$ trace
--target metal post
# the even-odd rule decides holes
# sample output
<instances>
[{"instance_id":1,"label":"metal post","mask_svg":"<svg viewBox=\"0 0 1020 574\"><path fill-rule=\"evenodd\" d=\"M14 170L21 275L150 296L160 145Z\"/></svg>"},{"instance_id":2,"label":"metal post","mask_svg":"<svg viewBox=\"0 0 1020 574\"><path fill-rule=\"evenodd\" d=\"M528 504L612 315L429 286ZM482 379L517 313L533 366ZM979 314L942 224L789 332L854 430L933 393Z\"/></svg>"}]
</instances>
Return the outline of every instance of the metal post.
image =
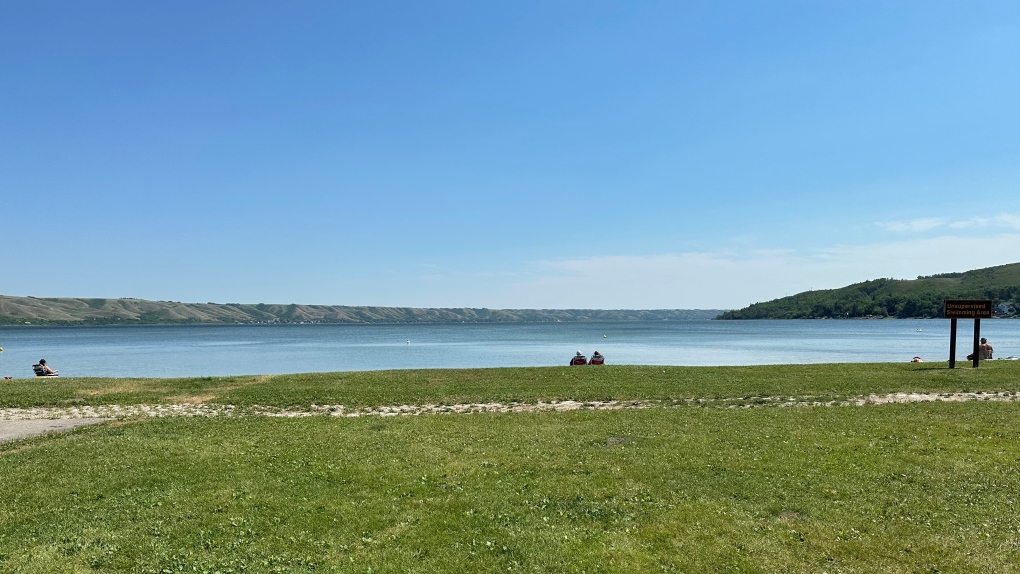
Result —
<instances>
[{"instance_id":1,"label":"metal post","mask_svg":"<svg viewBox=\"0 0 1020 574\"><path fill-rule=\"evenodd\" d=\"M977 368L979 365L980 352L979 348L980 342L979 343L980 335L980 318L975 318L974 321L973 353L973 367Z\"/></svg>"},{"instance_id":2,"label":"metal post","mask_svg":"<svg viewBox=\"0 0 1020 574\"><path fill-rule=\"evenodd\" d=\"M951 318L950 347L949 368L951 369L955 368L956 360L957 327L958 320L955 318Z\"/></svg>"}]
</instances>

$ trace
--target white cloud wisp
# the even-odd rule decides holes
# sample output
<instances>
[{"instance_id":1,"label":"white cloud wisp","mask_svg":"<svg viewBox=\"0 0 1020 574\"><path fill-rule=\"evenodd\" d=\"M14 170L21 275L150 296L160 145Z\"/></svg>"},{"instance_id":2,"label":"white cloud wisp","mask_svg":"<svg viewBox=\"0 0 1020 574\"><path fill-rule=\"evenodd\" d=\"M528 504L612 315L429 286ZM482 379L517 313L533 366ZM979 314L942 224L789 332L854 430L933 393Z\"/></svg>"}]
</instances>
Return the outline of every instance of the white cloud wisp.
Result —
<instances>
[{"instance_id":1,"label":"white cloud wisp","mask_svg":"<svg viewBox=\"0 0 1020 574\"><path fill-rule=\"evenodd\" d=\"M947 236L854 246L836 246L805 252L784 251L720 252L595 257L582 259L542 261L536 264L530 279L521 279L491 292L504 308L736 308L813 289L828 289L877 278L913 279L917 276L974 269L1020 261L1020 233L1004 233L981 238Z\"/></svg>"}]
</instances>

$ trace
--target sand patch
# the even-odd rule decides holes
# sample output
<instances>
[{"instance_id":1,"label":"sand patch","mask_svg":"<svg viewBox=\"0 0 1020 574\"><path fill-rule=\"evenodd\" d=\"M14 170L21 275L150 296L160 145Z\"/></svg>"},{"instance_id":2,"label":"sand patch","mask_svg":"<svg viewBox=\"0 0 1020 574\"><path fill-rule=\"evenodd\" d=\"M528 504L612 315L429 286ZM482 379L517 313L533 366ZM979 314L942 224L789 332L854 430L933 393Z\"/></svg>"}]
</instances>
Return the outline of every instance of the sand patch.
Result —
<instances>
[{"instance_id":1,"label":"sand patch","mask_svg":"<svg viewBox=\"0 0 1020 574\"><path fill-rule=\"evenodd\" d=\"M204 403L216 398L219 395L211 394L206 394L204 395L180 396L172 397L168 399L169 402L186 404L199 404Z\"/></svg>"},{"instance_id":2,"label":"sand patch","mask_svg":"<svg viewBox=\"0 0 1020 574\"><path fill-rule=\"evenodd\" d=\"M1020 394L1009 392L960 392L956 393L900 393L851 397L838 400L819 399L811 396L795 397L743 397L716 399L695 398L670 401L575 401L569 400L531 403L511 402L412 405L408 404L358 408L349 408L342 405L312 405L306 409L255 406L239 408L234 405L202 402L189 402L169 404L104 405L68 405L56 407L0 408L0 420L73 419L97 418L120 419L171 417L222 417L253 416L283 418L295 418L325 416L344 418L410 416L457 414L561 412L592 410L613 410L686 407L721 408L860 407L923 402L961 402L972 401L1005 402L1020 401ZM194 397L209 400L216 397L203 395Z\"/></svg>"},{"instance_id":3,"label":"sand patch","mask_svg":"<svg viewBox=\"0 0 1020 574\"><path fill-rule=\"evenodd\" d=\"M82 389L79 391L82 395L91 396L97 396L120 393L135 393L144 390L140 382L124 381L112 386L107 386L97 389Z\"/></svg>"}]
</instances>

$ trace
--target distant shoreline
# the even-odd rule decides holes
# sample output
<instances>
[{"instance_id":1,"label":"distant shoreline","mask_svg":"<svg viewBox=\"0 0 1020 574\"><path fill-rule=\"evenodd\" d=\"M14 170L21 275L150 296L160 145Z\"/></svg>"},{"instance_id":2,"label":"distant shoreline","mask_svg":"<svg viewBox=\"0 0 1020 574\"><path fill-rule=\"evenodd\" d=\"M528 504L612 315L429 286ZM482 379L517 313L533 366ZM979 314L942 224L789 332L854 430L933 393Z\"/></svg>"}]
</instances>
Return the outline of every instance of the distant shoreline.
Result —
<instances>
[{"instance_id":1,"label":"distant shoreline","mask_svg":"<svg viewBox=\"0 0 1020 574\"><path fill-rule=\"evenodd\" d=\"M295 322L163 322L143 323L135 321L127 321L111 323L103 322L47 323L18 324L14 323L0 323L0 328L44 328L109 327L113 328L128 327L228 326L334 326L425 325L511 325L570 324L640 323L651 322L667 323L676 322L710 321L716 318L694 318L690 319L636 319L552 321L437 321L393 322L382 321L372 322L313 321Z\"/></svg>"},{"instance_id":2,"label":"distant shoreline","mask_svg":"<svg viewBox=\"0 0 1020 574\"><path fill-rule=\"evenodd\" d=\"M0 325L83 326L117 324L155 325L206 324L355 324L542 323L616 321L698 320L715 318L726 311L716 309L661 309L655 310L555 309L430 308L293 304L187 303L124 298L51 298L21 297L0 295Z\"/></svg>"},{"instance_id":3,"label":"distant shoreline","mask_svg":"<svg viewBox=\"0 0 1020 574\"><path fill-rule=\"evenodd\" d=\"M456 321L434 322L421 321L415 322L338 322L316 321L294 322L257 322L243 323L213 322L142 323L134 321L128 321L111 323L89 322L65 323L0 324L0 329L8 328L17 329L50 328L86 328L181 327L227 327L240 326L259 327L288 326L384 326L411 325L485 325L489 326L506 325L594 324L661 323L674 323L721 320L715 317L706 319L692 319L654 320L646 319L612 320L540 321ZM835 318L823 317L821 318L774 318L752 319L731 319L726 322L742 321L751 322L776 321L786 322L801 321L875 321L926 320L937 321L946 319L939 317L863 317ZM1018 316L987 318L983 321L1020 319Z\"/></svg>"}]
</instances>

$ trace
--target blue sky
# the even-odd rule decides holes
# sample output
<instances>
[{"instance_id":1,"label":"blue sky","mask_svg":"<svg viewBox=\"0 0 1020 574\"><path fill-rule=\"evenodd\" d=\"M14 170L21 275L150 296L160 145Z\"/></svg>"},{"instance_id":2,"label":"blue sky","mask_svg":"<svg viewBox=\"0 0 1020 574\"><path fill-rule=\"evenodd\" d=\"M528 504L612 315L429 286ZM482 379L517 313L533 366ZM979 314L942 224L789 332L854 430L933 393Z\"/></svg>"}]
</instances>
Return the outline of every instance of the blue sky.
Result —
<instances>
[{"instance_id":1,"label":"blue sky","mask_svg":"<svg viewBox=\"0 0 1020 574\"><path fill-rule=\"evenodd\" d=\"M810 289L830 288L877 277L904 277L1020 262L1020 5L1014 2L525 2L16 2L0 3L0 293L10 295L143 298L177 301L515 308L733 308Z\"/></svg>"}]
</instances>

